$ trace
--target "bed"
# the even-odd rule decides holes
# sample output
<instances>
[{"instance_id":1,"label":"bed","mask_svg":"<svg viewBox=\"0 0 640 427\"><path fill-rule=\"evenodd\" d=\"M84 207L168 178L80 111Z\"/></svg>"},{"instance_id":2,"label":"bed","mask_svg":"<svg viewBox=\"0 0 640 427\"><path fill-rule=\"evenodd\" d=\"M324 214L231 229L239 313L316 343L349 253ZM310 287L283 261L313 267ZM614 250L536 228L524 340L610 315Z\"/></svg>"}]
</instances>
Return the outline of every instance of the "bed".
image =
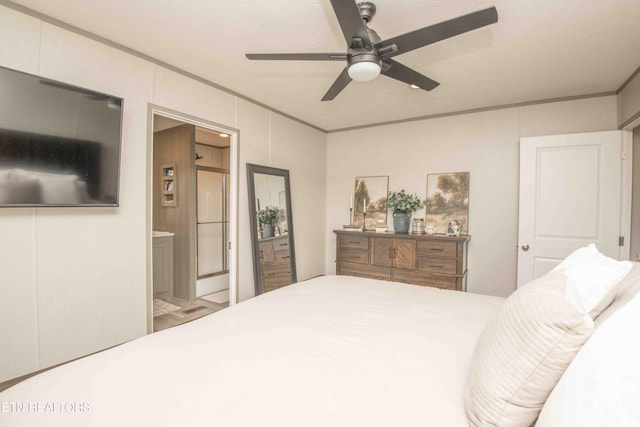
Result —
<instances>
[{"instance_id":1,"label":"bed","mask_svg":"<svg viewBox=\"0 0 640 427\"><path fill-rule=\"evenodd\" d=\"M469 426L465 405L465 394L476 343L486 327L506 303L503 298L346 276L322 276L273 291L181 326L156 333L42 373L0 393L0 426L172 426L195 425L250 426ZM630 305L631 293L640 279L640 273L635 272L611 307ZM550 418L557 419L558 407Z\"/></svg>"}]
</instances>

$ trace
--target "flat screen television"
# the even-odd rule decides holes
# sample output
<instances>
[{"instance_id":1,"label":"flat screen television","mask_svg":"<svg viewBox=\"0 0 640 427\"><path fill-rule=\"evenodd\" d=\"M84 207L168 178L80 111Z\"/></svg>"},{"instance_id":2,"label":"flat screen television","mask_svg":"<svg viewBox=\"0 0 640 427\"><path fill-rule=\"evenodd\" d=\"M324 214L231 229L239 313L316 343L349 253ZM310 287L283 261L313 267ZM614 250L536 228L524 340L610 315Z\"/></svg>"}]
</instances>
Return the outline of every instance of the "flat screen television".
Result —
<instances>
[{"instance_id":1,"label":"flat screen television","mask_svg":"<svg viewBox=\"0 0 640 427\"><path fill-rule=\"evenodd\" d=\"M6 68L0 66L0 207L119 206L119 184L123 99Z\"/></svg>"}]
</instances>

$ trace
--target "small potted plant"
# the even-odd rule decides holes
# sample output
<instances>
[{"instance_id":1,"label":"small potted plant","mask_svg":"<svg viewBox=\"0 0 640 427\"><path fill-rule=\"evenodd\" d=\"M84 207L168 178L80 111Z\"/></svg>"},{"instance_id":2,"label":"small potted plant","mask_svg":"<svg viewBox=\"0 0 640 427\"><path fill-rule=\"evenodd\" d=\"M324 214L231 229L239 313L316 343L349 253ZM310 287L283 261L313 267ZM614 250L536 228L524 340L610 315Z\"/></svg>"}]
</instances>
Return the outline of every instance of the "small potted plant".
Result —
<instances>
[{"instance_id":1,"label":"small potted plant","mask_svg":"<svg viewBox=\"0 0 640 427\"><path fill-rule=\"evenodd\" d=\"M408 234L411 216L413 212L424 207L424 201L419 199L414 193L413 195L406 193L404 189L398 192L390 192L387 201L387 205L393 212L393 221L395 233L404 234Z\"/></svg>"},{"instance_id":2,"label":"small potted plant","mask_svg":"<svg viewBox=\"0 0 640 427\"><path fill-rule=\"evenodd\" d=\"M263 234L263 238L274 237L275 225L277 224L280 210L276 207L268 206L258 212L257 215L259 223L262 225Z\"/></svg>"}]
</instances>

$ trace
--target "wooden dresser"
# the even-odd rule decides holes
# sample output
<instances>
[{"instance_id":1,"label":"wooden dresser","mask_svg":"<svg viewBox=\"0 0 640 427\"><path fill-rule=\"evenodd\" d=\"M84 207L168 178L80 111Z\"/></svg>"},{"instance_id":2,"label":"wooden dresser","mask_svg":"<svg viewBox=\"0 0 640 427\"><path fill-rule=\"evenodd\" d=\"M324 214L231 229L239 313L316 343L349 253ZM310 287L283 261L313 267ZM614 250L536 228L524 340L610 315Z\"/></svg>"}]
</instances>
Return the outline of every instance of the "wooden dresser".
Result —
<instances>
[{"instance_id":1,"label":"wooden dresser","mask_svg":"<svg viewBox=\"0 0 640 427\"><path fill-rule=\"evenodd\" d=\"M359 276L462 291L466 291L467 261L467 246L470 236L451 237L442 235L426 235L420 236L389 233L358 232L335 230L337 236L336 253L336 274Z\"/></svg>"},{"instance_id":2,"label":"wooden dresser","mask_svg":"<svg viewBox=\"0 0 640 427\"><path fill-rule=\"evenodd\" d=\"M267 292L292 283L290 261L289 238L288 234L283 236L261 239L259 243L260 257L260 268L262 279L262 291Z\"/></svg>"}]
</instances>

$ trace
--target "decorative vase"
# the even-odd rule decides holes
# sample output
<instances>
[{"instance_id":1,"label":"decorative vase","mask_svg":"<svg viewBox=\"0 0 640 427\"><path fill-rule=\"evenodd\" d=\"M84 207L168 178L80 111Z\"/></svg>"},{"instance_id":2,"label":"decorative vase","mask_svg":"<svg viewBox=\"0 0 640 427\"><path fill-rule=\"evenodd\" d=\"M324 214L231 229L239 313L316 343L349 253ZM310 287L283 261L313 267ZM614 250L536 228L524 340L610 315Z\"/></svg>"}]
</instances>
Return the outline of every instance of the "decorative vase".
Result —
<instances>
[{"instance_id":1,"label":"decorative vase","mask_svg":"<svg viewBox=\"0 0 640 427\"><path fill-rule=\"evenodd\" d=\"M263 223L263 238L267 238L275 236L274 235L275 228L273 224L269 224L265 223L264 225Z\"/></svg>"},{"instance_id":2,"label":"decorative vase","mask_svg":"<svg viewBox=\"0 0 640 427\"><path fill-rule=\"evenodd\" d=\"M398 212L393 214L393 218L394 230L396 234L408 234L410 226L411 213Z\"/></svg>"}]
</instances>

